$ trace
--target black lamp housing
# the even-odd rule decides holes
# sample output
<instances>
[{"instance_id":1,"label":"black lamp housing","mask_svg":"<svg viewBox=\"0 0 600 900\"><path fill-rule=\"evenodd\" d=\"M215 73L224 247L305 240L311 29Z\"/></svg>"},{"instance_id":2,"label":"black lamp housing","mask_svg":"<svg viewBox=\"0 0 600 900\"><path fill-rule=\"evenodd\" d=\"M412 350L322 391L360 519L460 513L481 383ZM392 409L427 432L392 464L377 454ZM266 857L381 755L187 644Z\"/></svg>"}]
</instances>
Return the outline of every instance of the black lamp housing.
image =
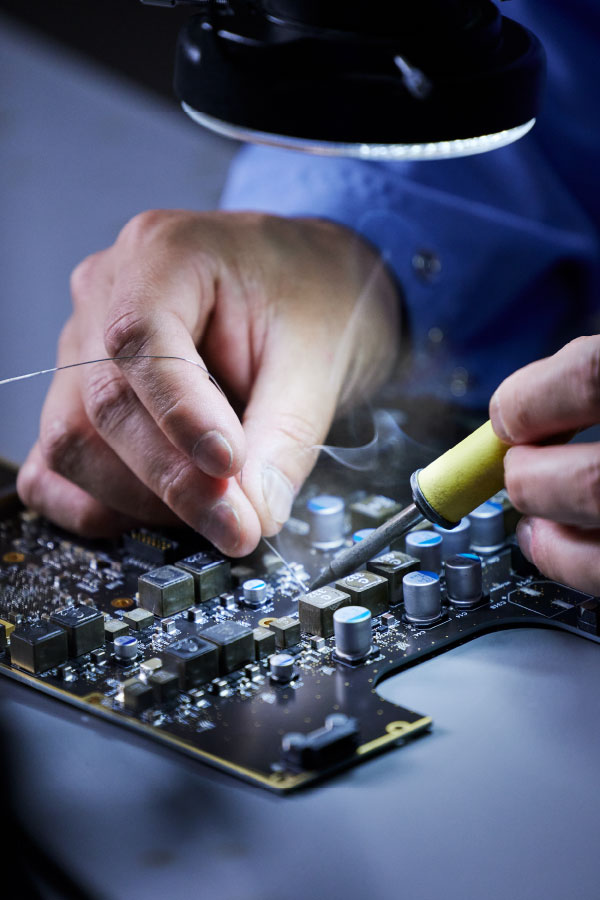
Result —
<instances>
[{"instance_id":1,"label":"black lamp housing","mask_svg":"<svg viewBox=\"0 0 600 900\"><path fill-rule=\"evenodd\" d=\"M459 155L491 148L515 139L531 127L538 109L544 74L544 54L540 42L530 31L503 15L491 0L273 0L196 0L197 14L192 16L181 32L176 53L175 91L187 112L204 125L233 136L319 151L355 155L389 155L433 157ZM175 5L176 0L165 0L164 5Z\"/></svg>"}]
</instances>

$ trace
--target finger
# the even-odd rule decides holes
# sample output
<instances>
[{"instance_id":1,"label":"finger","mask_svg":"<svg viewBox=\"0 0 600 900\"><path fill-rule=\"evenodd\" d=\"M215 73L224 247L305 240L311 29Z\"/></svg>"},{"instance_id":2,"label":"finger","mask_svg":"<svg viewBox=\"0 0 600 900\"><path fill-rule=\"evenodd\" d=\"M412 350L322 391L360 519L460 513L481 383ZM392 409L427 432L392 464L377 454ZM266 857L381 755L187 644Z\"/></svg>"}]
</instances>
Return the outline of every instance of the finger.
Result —
<instances>
[{"instance_id":1,"label":"finger","mask_svg":"<svg viewBox=\"0 0 600 900\"><path fill-rule=\"evenodd\" d=\"M511 448L505 456L505 484L512 503L524 514L549 518L562 523L587 527L600 525L600 445L593 442L560 446L538 447L524 445Z\"/></svg>"},{"instance_id":2,"label":"finger","mask_svg":"<svg viewBox=\"0 0 600 900\"><path fill-rule=\"evenodd\" d=\"M141 482L155 494L184 522L210 540L222 551L233 556L245 555L253 550L260 538L260 528L255 511L234 479L216 479L205 474L186 456L171 444L139 401L131 386L113 363L101 363L87 374L83 400L88 418L106 442Z\"/></svg>"},{"instance_id":3,"label":"finger","mask_svg":"<svg viewBox=\"0 0 600 900\"><path fill-rule=\"evenodd\" d=\"M143 234L145 225L131 226L143 235L121 241L127 251L124 260L120 249L118 273L112 286L109 308L103 328L106 353L112 357L135 356L182 357L197 364L165 359L138 359L120 364L137 396L170 442L191 459L205 472L216 477L226 477L239 472L245 457L245 441L241 423L226 398L209 379L196 348L212 312L215 299L214 275L207 262L201 261L201 246L197 250L193 263L189 251L183 253L170 244L156 246Z\"/></svg>"},{"instance_id":4,"label":"finger","mask_svg":"<svg viewBox=\"0 0 600 900\"><path fill-rule=\"evenodd\" d=\"M79 378L71 371L56 374L46 398L41 418L40 431L40 449L47 467L75 484L105 506L130 516L133 509L138 521L149 523L175 524L179 521L172 511L133 474L93 428L85 412L79 389Z\"/></svg>"},{"instance_id":5,"label":"finger","mask_svg":"<svg viewBox=\"0 0 600 900\"><path fill-rule=\"evenodd\" d=\"M598 562L600 551L600 529L583 530L538 518L523 518L517 528L517 538L524 554L546 577L593 595L600 595L600 569Z\"/></svg>"},{"instance_id":6,"label":"finger","mask_svg":"<svg viewBox=\"0 0 600 900\"><path fill-rule=\"evenodd\" d=\"M552 356L535 362L521 369L502 382L490 400L490 415L494 431L506 444L532 443L553 435L593 425L600 421L600 335L577 338Z\"/></svg>"},{"instance_id":7,"label":"finger","mask_svg":"<svg viewBox=\"0 0 600 900\"><path fill-rule=\"evenodd\" d=\"M17 490L23 503L67 530L88 537L105 538L114 537L136 525L136 519L115 512L93 498L78 487L51 470L46 466L39 444L36 442L19 472L17 482Z\"/></svg>"},{"instance_id":8,"label":"finger","mask_svg":"<svg viewBox=\"0 0 600 900\"><path fill-rule=\"evenodd\" d=\"M289 516L294 498L319 456L316 447L324 441L335 412L339 383L329 383L328 374L318 361L328 359L313 343L310 356L305 351L310 342L298 347L289 339L272 341L261 362L261 367L243 420L248 450L247 461L242 472L241 484L259 515L263 533L268 536L278 532Z\"/></svg>"}]
</instances>

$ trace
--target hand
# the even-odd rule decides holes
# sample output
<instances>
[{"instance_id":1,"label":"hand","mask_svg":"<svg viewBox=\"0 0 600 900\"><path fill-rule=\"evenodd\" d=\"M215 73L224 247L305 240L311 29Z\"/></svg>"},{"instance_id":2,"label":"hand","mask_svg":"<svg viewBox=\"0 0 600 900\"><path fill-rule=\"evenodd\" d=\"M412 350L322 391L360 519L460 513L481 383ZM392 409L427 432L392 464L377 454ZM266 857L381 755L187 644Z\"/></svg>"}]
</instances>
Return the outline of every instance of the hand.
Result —
<instances>
[{"instance_id":1,"label":"hand","mask_svg":"<svg viewBox=\"0 0 600 900\"><path fill-rule=\"evenodd\" d=\"M600 336L588 336L573 340L553 356L533 363L514 373L499 386L490 403L490 415L495 433L505 442L516 445L509 450L505 459L505 484L512 503L526 516L518 524L517 535L523 554L548 577L595 595L600 594L600 443L587 443L535 446L538 442L560 435L567 436L578 430L600 423Z\"/></svg>"},{"instance_id":2,"label":"hand","mask_svg":"<svg viewBox=\"0 0 600 900\"><path fill-rule=\"evenodd\" d=\"M19 473L18 490L24 502L68 529L88 535L110 535L137 522L161 524L182 520L235 557L251 552L262 534L273 535L288 518L293 499L309 472L338 407L374 390L388 375L397 356L397 294L380 261L366 243L342 227L319 220L290 220L256 214L147 212L127 224L112 247L85 260L72 274L73 313L60 338L58 364L108 356L153 355L186 357L205 365L224 389L224 397L200 368L172 360L142 359L97 364L56 373L42 413L39 439Z\"/></svg>"}]
</instances>

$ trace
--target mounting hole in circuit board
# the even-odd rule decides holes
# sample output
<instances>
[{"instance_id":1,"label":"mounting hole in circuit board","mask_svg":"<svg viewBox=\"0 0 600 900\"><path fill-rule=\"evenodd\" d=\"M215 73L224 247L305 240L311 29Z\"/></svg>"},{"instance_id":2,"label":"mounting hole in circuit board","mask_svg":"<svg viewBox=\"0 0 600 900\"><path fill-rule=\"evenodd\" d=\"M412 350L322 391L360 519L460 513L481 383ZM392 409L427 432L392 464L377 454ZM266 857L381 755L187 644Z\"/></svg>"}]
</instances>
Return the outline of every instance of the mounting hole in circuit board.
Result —
<instances>
[{"instance_id":1,"label":"mounting hole in circuit board","mask_svg":"<svg viewBox=\"0 0 600 900\"><path fill-rule=\"evenodd\" d=\"M130 597L121 597L111 600L111 606L118 609L128 609L134 606L134 600Z\"/></svg>"}]
</instances>

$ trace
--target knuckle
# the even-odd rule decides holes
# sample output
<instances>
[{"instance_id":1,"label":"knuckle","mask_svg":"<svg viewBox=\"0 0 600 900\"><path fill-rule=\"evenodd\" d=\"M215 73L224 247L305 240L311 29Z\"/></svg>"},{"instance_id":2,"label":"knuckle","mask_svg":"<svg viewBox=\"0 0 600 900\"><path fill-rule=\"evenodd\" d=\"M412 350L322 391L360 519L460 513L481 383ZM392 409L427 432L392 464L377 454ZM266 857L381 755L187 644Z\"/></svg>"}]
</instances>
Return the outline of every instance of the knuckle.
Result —
<instances>
[{"instance_id":1,"label":"knuckle","mask_svg":"<svg viewBox=\"0 0 600 900\"><path fill-rule=\"evenodd\" d=\"M578 501L575 502L578 509L586 510L589 517L600 522L600 459L589 462L583 474L583 478L579 479L580 485Z\"/></svg>"},{"instance_id":2,"label":"knuckle","mask_svg":"<svg viewBox=\"0 0 600 900\"><path fill-rule=\"evenodd\" d=\"M183 457L173 465L166 466L157 474L157 493L169 508L175 512L185 506L188 501L190 490L197 473L194 465Z\"/></svg>"},{"instance_id":3,"label":"knuckle","mask_svg":"<svg viewBox=\"0 0 600 900\"><path fill-rule=\"evenodd\" d=\"M574 387L575 395L581 397L586 409L595 413L600 411L600 343L594 342L591 349L582 356L581 364L574 369L573 374L575 381ZM585 340L589 342L589 338L583 339L579 338L579 342Z\"/></svg>"},{"instance_id":4,"label":"knuckle","mask_svg":"<svg viewBox=\"0 0 600 900\"><path fill-rule=\"evenodd\" d=\"M28 507L35 507L36 503L36 488L38 473L36 467L28 463L21 468L18 474L16 487L19 496L24 505Z\"/></svg>"},{"instance_id":5,"label":"knuckle","mask_svg":"<svg viewBox=\"0 0 600 900\"><path fill-rule=\"evenodd\" d=\"M276 427L278 432L291 441L301 449L308 451L312 449L318 441L320 436L317 428L314 422L299 414L290 412L286 412L280 418Z\"/></svg>"},{"instance_id":6,"label":"knuckle","mask_svg":"<svg viewBox=\"0 0 600 900\"><path fill-rule=\"evenodd\" d=\"M140 212L127 222L121 231L118 237L118 242L138 244L144 243L150 238L154 236L156 232L164 227L165 223L171 220L173 214L168 211L164 210L151 209Z\"/></svg>"},{"instance_id":7,"label":"knuckle","mask_svg":"<svg viewBox=\"0 0 600 900\"><path fill-rule=\"evenodd\" d=\"M72 465L75 459L80 456L86 437L83 429L79 426L72 422L58 420L54 420L51 425L43 424L40 431L40 448L43 460L49 469L63 475L68 474L72 469Z\"/></svg>"},{"instance_id":8,"label":"knuckle","mask_svg":"<svg viewBox=\"0 0 600 900\"><path fill-rule=\"evenodd\" d=\"M72 298L75 305L85 301L89 295L91 286L97 276L99 261L102 253L95 253L84 258L74 269L70 277L70 285Z\"/></svg>"},{"instance_id":9,"label":"knuckle","mask_svg":"<svg viewBox=\"0 0 600 900\"><path fill-rule=\"evenodd\" d=\"M139 354L150 339L150 331L147 320L137 309L120 308L116 314L109 317L104 330L104 342L106 350L109 356L114 357Z\"/></svg>"},{"instance_id":10,"label":"knuckle","mask_svg":"<svg viewBox=\"0 0 600 900\"><path fill-rule=\"evenodd\" d=\"M133 397L133 393L128 384L119 373L105 373L91 377L85 396L85 408L91 424L102 434L109 434L114 431L130 412Z\"/></svg>"}]
</instances>

